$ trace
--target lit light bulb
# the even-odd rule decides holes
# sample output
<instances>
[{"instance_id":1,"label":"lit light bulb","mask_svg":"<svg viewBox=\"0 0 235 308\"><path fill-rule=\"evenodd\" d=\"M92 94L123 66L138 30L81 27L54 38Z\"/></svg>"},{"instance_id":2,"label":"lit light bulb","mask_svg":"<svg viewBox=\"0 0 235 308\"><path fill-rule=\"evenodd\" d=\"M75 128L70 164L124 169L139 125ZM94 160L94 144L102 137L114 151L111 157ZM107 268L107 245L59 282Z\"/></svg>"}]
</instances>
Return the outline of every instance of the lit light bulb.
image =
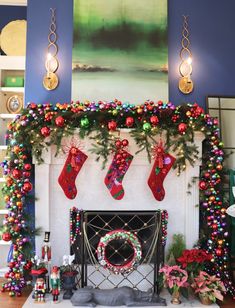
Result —
<instances>
[{"instance_id":1,"label":"lit light bulb","mask_svg":"<svg viewBox=\"0 0 235 308\"><path fill-rule=\"evenodd\" d=\"M192 63L192 57L189 56L187 60L188 65L191 65Z\"/></svg>"},{"instance_id":2,"label":"lit light bulb","mask_svg":"<svg viewBox=\"0 0 235 308\"><path fill-rule=\"evenodd\" d=\"M52 57L51 53L47 53L47 61L50 61Z\"/></svg>"}]
</instances>

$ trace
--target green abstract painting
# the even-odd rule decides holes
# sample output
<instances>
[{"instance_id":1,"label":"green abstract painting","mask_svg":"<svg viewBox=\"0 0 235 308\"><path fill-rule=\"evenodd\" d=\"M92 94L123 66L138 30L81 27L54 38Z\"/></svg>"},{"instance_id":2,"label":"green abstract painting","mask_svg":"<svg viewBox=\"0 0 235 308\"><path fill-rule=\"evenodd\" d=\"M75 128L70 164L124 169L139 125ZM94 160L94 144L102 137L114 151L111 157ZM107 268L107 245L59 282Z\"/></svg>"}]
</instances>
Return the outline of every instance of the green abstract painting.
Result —
<instances>
[{"instance_id":1,"label":"green abstract painting","mask_svg":"<svg viewBox=\"0 0 235 308\"><path fill-rule=\"evenodd\" d=\"M128 101L132 103L141 103L146 100L150 99L155 101L160 99L164 100L168 100L168 76L167 71L168 65L167 61L168 57L167 38L167 0L74 0L74 35L73 58L73 83L72 96L73 100L112 100L116 98L122 101Z\"/></svg>"}]
</instances>

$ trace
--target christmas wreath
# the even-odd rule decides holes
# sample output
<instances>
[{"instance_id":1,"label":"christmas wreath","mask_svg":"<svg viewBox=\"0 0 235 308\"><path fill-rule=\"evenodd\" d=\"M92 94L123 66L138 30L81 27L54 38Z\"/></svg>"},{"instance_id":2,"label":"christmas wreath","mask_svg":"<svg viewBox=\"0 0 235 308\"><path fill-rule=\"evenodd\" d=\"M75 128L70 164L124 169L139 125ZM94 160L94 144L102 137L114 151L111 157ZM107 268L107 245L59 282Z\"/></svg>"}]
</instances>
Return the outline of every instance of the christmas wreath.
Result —
<instances>
[{"instance_id":1,"label":"christmas wreath","mask_svg":"<svg viewBox=\"0 0 235 308\"><path fill-rule=\"evenodd\" d=\"M134 270L138 265L139 264L142 257L142 251L141 244L139 240L136 235L131 232L121 229L116 229L118 230L114 230L107 233L102 237L100 239L99 243L97 247L97 255L99 263L105 268L108 269L115 274L125 274L130 272ZM117 240L121 240L119 239L127 241L132 248L134 252L132 257L131 260L129 260L120 265L118 265L111 263L108 259L106 255L106 249L108 245L111 241Z\"/></svg>"}]
</instances>

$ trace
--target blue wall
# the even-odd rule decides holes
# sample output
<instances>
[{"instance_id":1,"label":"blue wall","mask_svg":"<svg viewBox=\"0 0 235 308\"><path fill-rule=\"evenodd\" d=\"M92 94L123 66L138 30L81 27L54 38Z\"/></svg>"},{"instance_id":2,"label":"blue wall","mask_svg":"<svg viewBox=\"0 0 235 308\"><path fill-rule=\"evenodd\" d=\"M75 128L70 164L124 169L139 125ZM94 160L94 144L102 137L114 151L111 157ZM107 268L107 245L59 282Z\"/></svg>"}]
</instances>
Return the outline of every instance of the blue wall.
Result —
<instances>
[{"instance_id":1,"label":"blue wall","mask_svg":"<svg viewBox=\"0 0 235 308\"><path fill-rule=\"evenodd\" d=\"M73 18L73 0L29 0L27 13L28 17L27 44L26 68L25 97L25 102L34 101L37 103L50 102L69 102L71 95L71 79L72 57ZM58 71L58 75L60 83L57 89L50 91L45 90L42 84L44 73L45 75L45 59L47 50L49 29L50 21L51 17L50 8L56 8L57 31L58 37L57 43L59 47L58 58L60 65Z\"/></svg>"},{"instance_id":2,"label":"blue wall","mask_svg":"<svg viewBox=\"0 0 235 308\"><path fill-rule=\"evenodd\" d=\"M204 106L207 95L228 95L235 96L235 83L234 79L235 65L234 57L235 51L235 20L234 16L235 8L235 0L229 0L223 1L217 0L169 0L169 12L168 16L169 28L169 96L171 101L176 103L191 102L195 101ZM184 95L179 92L178 87L178 77L179 53L181 45L182 15L189 15L190 30L191 50L193 54L193 72L192 76L195 86L195 90L189 95Z\"/></svg>"},{"instance_id":3,"label":"blue wall","mask_svg":"<svg viewBox=\"0 0 235 308\"><path fill-rule=\"evenodd\" d=\"M168 10L169 36L169 99L176 104L180 104L186 102L197 102L201 105L205 104L207 94L230 95L235 96L235 83L234 79L235 65L234 57L235 51L235 20L234 16L235 8L235 0L229 0L223 1L219 0L169 0ZM28 42L26 76L26 101L32 101L41 102L50 101L54 103L58 101L63 102L70 101L71 97L71 62L72 40L72 0L28 0ZM59 59L61 65L59 71L60 85L57 90L50 92L43 89L42 82L43 74L45 73L44 64L44 58L47 41L48 29L50 18L49 7L57 7ZM178 77L179 79L178 67L180 62L179 53L181 46L182 15L189 15L191 48L193 55L193 71L192 78L195 85L195 89L193 93L187 96L180 93L178 89Z\"/></svg>"},{"instance_id":4,"label":"blue wall","mask_svg":"<svg viewBox=\"0 0 235 308\"><path fill-rule=\"evenodd\" d=\"M0 6L0 33L2 29L7 23L8 23L13 20L22 19L26 19L27 8L22 6L23 7L15 6L2 6L4 5Z\"/></svg>"}]
</instances>

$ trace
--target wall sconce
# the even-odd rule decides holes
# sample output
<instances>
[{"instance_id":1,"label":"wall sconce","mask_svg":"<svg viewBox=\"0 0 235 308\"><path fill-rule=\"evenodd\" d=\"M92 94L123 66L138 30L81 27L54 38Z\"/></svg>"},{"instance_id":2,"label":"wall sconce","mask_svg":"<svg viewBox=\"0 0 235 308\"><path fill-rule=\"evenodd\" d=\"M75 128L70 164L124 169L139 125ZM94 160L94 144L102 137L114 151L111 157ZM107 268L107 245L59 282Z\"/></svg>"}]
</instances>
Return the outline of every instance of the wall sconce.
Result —
<instances>
[{"instance_id":1,"label":"wall sconce","mask_svg":"<svg viewBox=\"0 0 235 308\"><path fill-rule=\"evenodd\" d=\"M58 48L57 43L56 45L57 37L56 30L56 26L55 9L50 8L51 14L51 23L49 28L48 43L46 59L45 63L46 73L44 76L43 81L43 85L45 89L50 91L56 89L59 83L59 81L58 77L55 72L56 72L59 66L59 63L57 58Z\"/></svg>"},{"instance_id":2,"label":"wall sconce","mask_svg":"<svg viewBox=\"0 0 235 308\"><path fill-rule=\"evenodd\" d=\"M181 62L179 68L179 70L181 77L179 81L179 89L182 93L186 94L190 94L193 90L194 87L193 82L191 79L192 69L192 54L189 48L190 43L189 39L188 20L188 16L183 16L183 23L182 38L181 43L182 47L180 53Z\"/></svg>"}]
</instances>

